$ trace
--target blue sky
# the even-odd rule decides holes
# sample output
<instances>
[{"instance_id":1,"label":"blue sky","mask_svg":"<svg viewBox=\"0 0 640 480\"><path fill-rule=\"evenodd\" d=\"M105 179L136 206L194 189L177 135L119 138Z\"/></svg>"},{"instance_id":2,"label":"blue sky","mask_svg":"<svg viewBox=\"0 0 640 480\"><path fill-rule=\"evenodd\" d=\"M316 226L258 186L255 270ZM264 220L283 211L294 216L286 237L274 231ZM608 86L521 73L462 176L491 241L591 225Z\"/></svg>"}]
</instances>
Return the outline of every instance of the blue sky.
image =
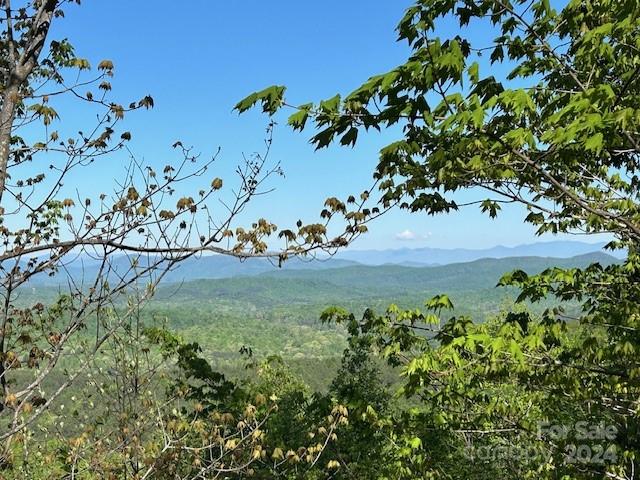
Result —
<instances>
[{"instance_id":1,"label":"blue sky","mask_svg":"<svg viewBox=\"0 0 640 480\"><path fill-rule=\"evenodd\" d=\"M126 126L133 134L132 151L156 167L177 159L170 146L177 139L208 156L220 146L223 150L214 175L229 179L242 154L262 151L264 132L268 119L257 110L240 116L231 109L237 101L253 91L272 84L288 85L288 98L293 104L314 101L354 89L366 78L401 63L409 51L404 44L396 43L394 28L408 1L363 0L308 2L281 0L268 2L255 0L239 1L193 0L179 3L166 1L85 0L81 7L69 7L66 17L57 24L54 37L67 36L76 46L77 53L95 65L105 57L115 62L114 96L124 102L150 93L155 99L156 108L127 117ZM368 188L379 148L398 137L398 130L362 137L356 149L332 148L317 152L308 143L309 133L293 133L283 124L276 127L272 159L280 161L286 176L271 182L276 191L256 203L247 213L247 220L263 216L283 227L292 225L298 218L313 222L327 196L345 196ZM498 244L512 245L534 241L533 229L522 224L523 210L509 207L498 220L490 220L474 208L446 216L431 217L394 211L371 225L369 234L360 238L353 248L393 248L426 246L481 248ZM117 158L93 170L78 182L104 189L122 171ZM442 35L450 34L456 26L442 25ZM81 121L77 113L71 112L63 119ZM470 193L460 199L469 200Z\"/></svg>"}]
</instances>

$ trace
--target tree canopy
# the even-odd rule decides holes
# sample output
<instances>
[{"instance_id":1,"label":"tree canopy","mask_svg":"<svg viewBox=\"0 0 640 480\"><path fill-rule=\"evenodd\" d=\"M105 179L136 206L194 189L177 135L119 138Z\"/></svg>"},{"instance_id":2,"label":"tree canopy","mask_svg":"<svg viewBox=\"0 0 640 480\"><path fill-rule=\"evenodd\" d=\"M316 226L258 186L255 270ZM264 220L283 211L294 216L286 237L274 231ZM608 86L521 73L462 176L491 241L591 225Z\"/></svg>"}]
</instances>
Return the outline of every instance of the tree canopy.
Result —
<instances>
[{"instance_id":1,"label":"tree canopy","mask_svg":"<svg viewBox=\"0 0 640 480\"><path fill-rule=\"evenodd\" d=\"M544 448L548 456L517 463L516 475L633 478L637 458L640 336L639 242L640 92L640 4L634 0L569 1L559 6L547 0L419 0L405 12L397 28L399 40L407 43L412 51L405 64L370 78L350 93L296 106L287 101L285 87L270 87L241 101L236 108L241 112L258 103L271 115L293 108L287 122L296 130L316 129L310 141L319 149L334 143L353 147L364 132L400 125L402 136L381 150L374 176L378 180L383 206L395 202L418 215L448 213L463 207L455 200L458 191L470 189L479 196L474 203L489 216L499 218L501 205L514 202L523 206L523 220L535 226L538 233L607 234L611 249L626 249L627 257L623 264L604 266L596 263L584 269L551 268L536 276L520 271L505 274L500 284L520 287L519 301L555 298L559 304L537 318L524 311L510 311L498 325L477 325L463 317L444 317L443 312L452 307L445 295L428 301L426 312L402 310L394 306L381 316L370 311L360 320L342 309L326 311L325 319L347 323L354 336L374 336L374 342L391 363L404 365L406 396L422 400L420 415L434 428L474 436L479 443L491 437L511 445L533 445ZM609 424L616 433L602 462L571 462L571 437L558 440L536 428L546 422L573 426L580 421ZM582 307L577 317L564 312L561 301L577 300ZM439 27L445 23L456 22L455 36L441 37Z\"/></svg>"}]
</instances>

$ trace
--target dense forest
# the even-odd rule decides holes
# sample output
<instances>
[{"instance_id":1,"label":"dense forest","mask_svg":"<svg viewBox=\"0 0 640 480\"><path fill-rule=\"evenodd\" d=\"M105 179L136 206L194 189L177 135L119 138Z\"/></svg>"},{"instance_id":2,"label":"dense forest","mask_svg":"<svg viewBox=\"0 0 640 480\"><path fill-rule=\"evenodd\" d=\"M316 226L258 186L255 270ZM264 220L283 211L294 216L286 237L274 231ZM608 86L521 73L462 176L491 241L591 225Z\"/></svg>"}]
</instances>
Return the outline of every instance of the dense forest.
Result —
<instances>
[{"instance_id":1,"label":"dense forest","mask_svg":"<svg viewBox=\"0 0 640 480\"><path fill-rule=\"evenodd\" d=\"M635 479L640 451L640 2L636 0L420 0L398 14L397 37L409 54L399 66L361 81L352 91L308 104L290 100L285 85L267 86L232 102L240 116L259 108L267 125L264 151L241 159L232 178L217 176L218 160L172 138L172 159L160 168L133 153L127 120L155 107L153 96L118 101L114 61L89 62L60 26L63 17L87 6L78 0L0 0L0 479L441 479ZM512 256L497 247L492 258L476 258L467 250L403 252L399 262L363 262L372 252L344 254L381 219L400 213L434 221L471 207L509 229L509 207L521 206L519 221L531 226L540 237L579 235L595 247L569 256L557 242L557 255ZM271 160L274 127L278 122L309 138L314 148L358 147L366 136L384 132L395 138L380 149L372 175L372 187L341 198L329 195L313 220L279 227L266 218L274 209L260 200L271 193L270 178L284 176L279 162ZM99 181L86 197L79 187L90 178ZM100 163L124 161L121 169L99 170ZM264 215L246 223L246 218L262 208Z\"/></svg>"}]
</instances>

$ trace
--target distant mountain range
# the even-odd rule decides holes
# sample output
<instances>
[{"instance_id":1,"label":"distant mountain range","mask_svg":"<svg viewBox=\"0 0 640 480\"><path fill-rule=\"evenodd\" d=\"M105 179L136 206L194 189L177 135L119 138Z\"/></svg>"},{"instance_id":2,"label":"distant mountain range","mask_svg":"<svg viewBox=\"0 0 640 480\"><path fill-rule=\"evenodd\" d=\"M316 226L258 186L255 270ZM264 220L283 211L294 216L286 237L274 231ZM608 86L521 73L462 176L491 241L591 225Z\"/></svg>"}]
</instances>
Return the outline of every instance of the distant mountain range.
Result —
<instances>
[{"instance_id":1,"label":"distant mountain range","mask_svg":"<svg viewBox=\"0 0 640 480\"><path fill-rule=\"evenodd\" d=\"M368 291L375 290L377 295L394 293L400 294L409 290L432 288L448 291L461 289L475 291L494 288L501 277L508 272L520 269L533 275L553 266L564 268L584 267L596 262L607 266L618 261L616 258L601 252L592 252L568 258L554 258L534 256L507 257L498 259L484 258L468 262L454 263L446 265L414 267L398 265L358 265L328 269L316 272L300 270L287 270L263 273L260 277L270 278L324 281L333 285L339 289L362 288Z\"/></svg>"},{"instance_id":2,"label":"distant mountain range","mask_svg":"<svg viewBox=\"0 0 640 480\"><path fill-rule=\"evenodd\" d=\"M381 265L388 264L416 266L425 265L445 265L453 263L469 262L484 258L501 258L531 256L554 258L569 258L594 252L602 252L606 242L590 243L575 241L551 241L519 245L513 247L497 246L486 249L464 249L460 248L452 249L432 248L428 247L411 249L410 248L383 250L345 250L336 255L337 259L353 261L368 265ZM606 252L621 259L624 253Z\"/></svg>"},{"instance_id":3,"label":"distant mountain range","mask_svg":"<svg viewBox=\"0 0 640 480\"><path fill-rule=\"evenodd\" d=\"M496 259L520 257L537 257L545 259L558 259L603 252L604 243L595 244L572 241L553 241L536 243L511 247L499 246L487 249L449 249L427 248L388 250L346 250L333 257L320 259L291 258L279 268L275 263L265 259L249 259L241 261L234 257L219 255L210 255L190 258L166 274L163 281L172 283L202 279L219 279L263 275L277 272L302 271L320 272L329 269L333 272L339 268L347 267L388 265L410 267L438 266L471 262L482 259ZM49 285L58 284L70 275L76 282L91 281L96 277L100 262L87 256L81 256L65 266L65 273L61 272L54 276L40 275L33 279L32 284ZM110 276L115 280L117 276L130 277L131 260L123 255L112 259L113 272Z\"/></svg>"},{"instance_id":4,"label":"distant mountain range","mask_svg":"<svg viewBox=\"0 0 640 480\"><path fill-rule=\"evenodd\" d=\"M276 262L261 258L256 258L241 260L235 257L224 255L207 255L190 258L180 263L163 277L163 281L172 283L202 279L218 279L257 275L280 270L323 270L329 268L336 268L361 264L350 260L334 258L320 259L291 258L278 267ZM102 262L88 256L82 255L66 264L64 269L52 276L41 274L31 279L31 284L46 285L58 284L65 281L69 276L79 283L90 282L94 280ZM121 255L111 257L111 272L108 276L111 282L121 277L130 278L133 273L131 267L133 257ZM154 261L141 256L137 261L140 269Z\"/></svg>"},{"instance_id":5,"label":"distant mountain range","mask_svg":"<svg viewBox=\"0 0 640 480\"><path fill-rule=\"evenodd\" d=\"M397 265L366 265L337 261L333 269L330 262L296 265L303 268L272 268L262 271L256 266L251 275L238 275L231 277L201 277L210 273L205 270L221 260L216 257L207 257L203 267L202 259L183 265L189 268L171 273L170 280L187 278L179 282L166 282L160 286L152 304L165 309L173 309L172 321L180 323L183 314L188 310L199 309L203 322L208 322L214 315L262 315L269 311L273 319L288 318L293 310L298 317L316 322L320 312L330 304L359 309L369 306L385 309L390 302L412 307L419 306L426 299L440 293L451 294L455 305L463 312L480 316L498 310L503 298L516 295L512 288L496 288L496 284L505 273L518 269L534 274L553 266L564 268L583 267L595 262L606 266L620 260L601 252L592 252L587 254L564 259L531 256L496 259L486 258L473 261L446 265L416 267ZM20 299L24 302L50 300L58 295L58 286L41 283L23 291ZM316 269L305 268L314 264Z\"/></svg>"},{"instance_id":6,"label":"distant mountain range","mask_svg":"<svg viewBox=\"0 0 640 480\"><path fill-rule=\"evenodd\" d=\"M505 273L518 269L534 274L553 266L564 268L584 267L595 262L606 266L619 260L604 253L594 252L566 259L535 257L512 257L500 259L482 259L470 262L438 266L411 267L396 265L368 266L364 265L353 265L320 270L288 269L274 270L257 275L220 279L206 279L176 284L165 284L159 288L154 302L168 306L177 305L182 307L207 304L210 311L219 311L218 304L235 305L239 312L262 311L266 308L292 308L296 305L302 308L313 306L317 307L310 316L315 319L321 310L329 305L366 307L376 304L386 306L394 301L406 305L418 306L426 299L440 293L451 294L455 304L467 312L482 313L499 309L501 300L506 296L515 295L512 288L495 288L499 280Z\"/></svg>"}]
</instances>

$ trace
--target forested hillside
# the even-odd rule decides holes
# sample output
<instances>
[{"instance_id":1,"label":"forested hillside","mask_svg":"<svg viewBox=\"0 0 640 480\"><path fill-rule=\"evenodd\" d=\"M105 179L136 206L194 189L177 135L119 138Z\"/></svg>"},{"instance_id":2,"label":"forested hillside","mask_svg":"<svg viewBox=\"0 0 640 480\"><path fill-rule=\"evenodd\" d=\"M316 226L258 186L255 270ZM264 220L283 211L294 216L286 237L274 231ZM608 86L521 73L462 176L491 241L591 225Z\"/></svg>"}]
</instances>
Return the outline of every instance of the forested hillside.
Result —
<instances>
[{"instance_id":1,"label":"forested hillside","mask_svg":"<svg viewBox=\"0 0 640 480\"><path fill-rule=\"evenodd\" d=\"M549 267L578 268L597 262L604 266L620 262L615 257L597 252L565 259L533 257L517 257L497 259L483 259L471 262L429 267L411 267L394 265L374 266L355 265L331 267L328 262L317 267L307 262L300 268L279 269L272 265L267 271L247 269L246 275L178 282L167 280L159 286L153 299L141 313L149 325L165 325L188 340L198 342L208 358L224 371L238 374L243 361L239 353L242 347L250 348L258 358L279 355L292 365L313 388L325 388L333 377L343 351L347 345L347 332L340 326L322 324L321 313L329 306L340 306L361 314L369 307L383 313L393 303L403 308L421 308L428 299L446 292L455 306L455 312L481 322L512 306L518 294L517 289L497 285L504 273L519 269L535 274ZM37 299L56 299L61 287L39 285L23 291L21 299L26 305ZM318 358L327 363L327 368L317 369L309 368ZM541 312L547 304L529 305L532 311ZM207 276L219 274L202 269L201 274ZM575 304L567 303L567 309L575 308Z\"/></svg>"},{"instance_id":2,"label":"forested hillside","mask_svg":"<svg viewBox=\"0 0 640 480\"><path fill-rule=\"evenodd\" d=\"M298 362L321 357L330 362L341 356L346 344L347 332L341 327L323 325L320 321L321 314L328 306L337 305L361 314L368 307L382 312L393 302L404 308L421 308L429 298L447 292L455 307L454 313L468 315L480 323L510 306L517 297L517 289L496 286L505 272L521 269L531 273L540 272L548 267L579 268L598 261L603 267L619 261L601 252L566 259L531 257L492 259L434 267L374 266L353 266L337 268L272 271L256 276L196 281L161 286L144 314L159 320L166 319L169 326L190 340L199 342L206 353L212 357L238 361L237 352L244 346L252 348L255 354L262 357L275 354ZM315 373L312 368L304 373L304 380L315 386L326 384L332 374L331 369L321 369L322 378L314 378ZM546 304L531 305L533 311L541 312ZM567 309L575 308L575 304L568 304Z\"/></svg>"}]
</instances>

